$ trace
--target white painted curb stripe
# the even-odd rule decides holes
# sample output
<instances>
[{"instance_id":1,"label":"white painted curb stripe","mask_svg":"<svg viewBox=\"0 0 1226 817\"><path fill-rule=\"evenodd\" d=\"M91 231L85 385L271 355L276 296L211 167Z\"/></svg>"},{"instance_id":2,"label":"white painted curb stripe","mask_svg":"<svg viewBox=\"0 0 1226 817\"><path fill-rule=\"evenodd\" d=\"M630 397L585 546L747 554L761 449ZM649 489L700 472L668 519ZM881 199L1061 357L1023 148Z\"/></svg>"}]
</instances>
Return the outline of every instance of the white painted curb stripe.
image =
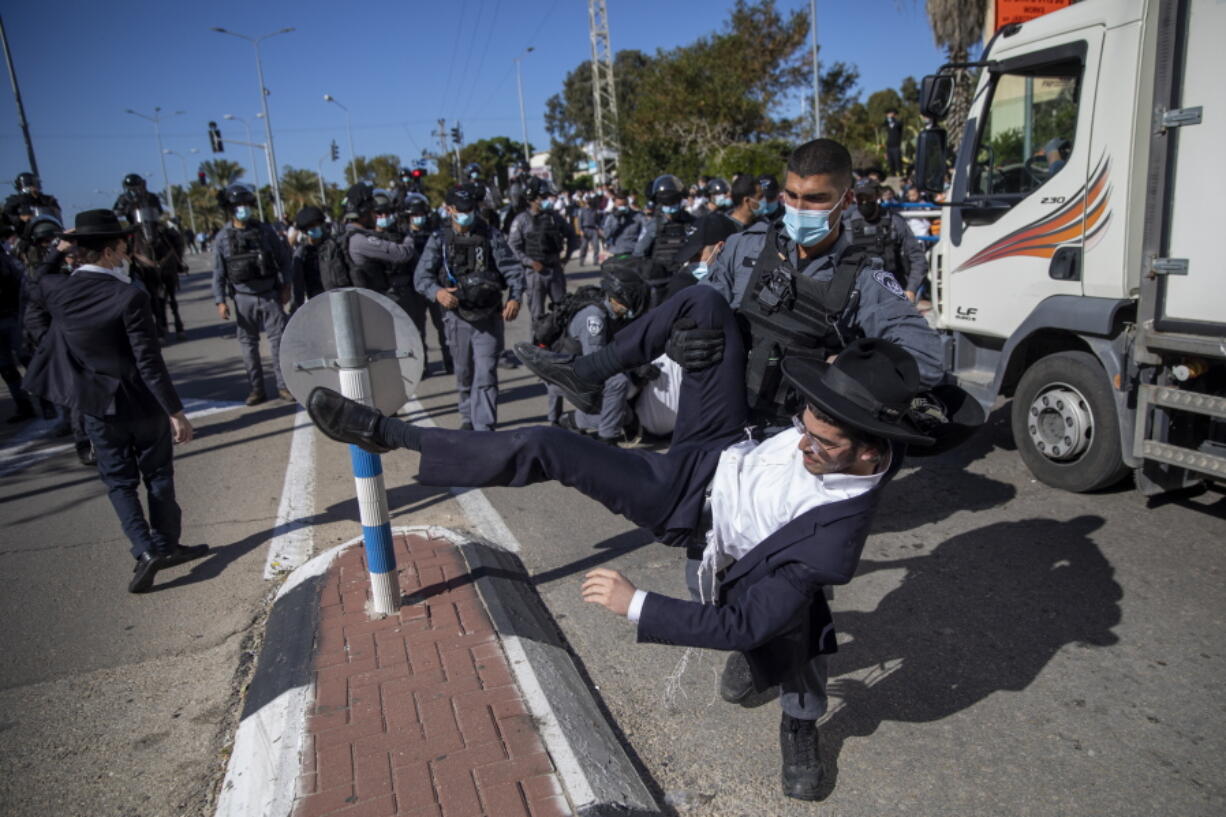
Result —
<instances>
[{"instance_id":1,"label":"white painted curb stripe","mask_svg":"<svg viewBox=\"0 0 1226 817\"><path fill-rule=\"evenodd\" d=\"M314 514L315 460L315 439L314 426L305 410L300 407L294 418L294 428L277 517L267 555L263 575L266 580L295 569L306 562L313 550L313 527L309 523Z\"/></svg>"}]
</instances>

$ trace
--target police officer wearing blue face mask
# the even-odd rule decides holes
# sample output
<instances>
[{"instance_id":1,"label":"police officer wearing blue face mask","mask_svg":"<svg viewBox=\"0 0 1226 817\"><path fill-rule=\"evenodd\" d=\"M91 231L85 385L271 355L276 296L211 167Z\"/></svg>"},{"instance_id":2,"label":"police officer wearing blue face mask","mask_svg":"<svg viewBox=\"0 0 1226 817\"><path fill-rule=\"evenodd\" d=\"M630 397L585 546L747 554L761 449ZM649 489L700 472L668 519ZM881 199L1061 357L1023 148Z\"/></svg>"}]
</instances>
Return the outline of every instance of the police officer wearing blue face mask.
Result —
<instances>
[{"instance_id":1,"label":"police officer wearing blue face mask","mask_svg":"<svg viewBox=\"0 0 1226 817\"><path fill-rule=\"evenodd\" d=\"M729 238L700 284L714 287L729 300L750 329L750 346L745 381L756 420L769 424L788 412L786 389L780 376L779 362L790 354L826 359L842 350L851 340L862 337L885 338L903 347L916 359L924 387L936 386L944 376L939 338L910 303L896 280L876 259L855 250L849 236L841 227L841 214L854 204L851 156L843 145L830 139L816 139L800 146L790 155L781 199L784 211L781 228L762 221Z\"/></svg>"},{"instance_id":2,"label":"police officer wearing blue face mask","mask_svg":"<svg viewBox=\"0 0 1226 817\"><path fill-rule=\"evenodd\" d=\"M666 174L655 179L649 189L649 199L656 208L655 216L645 223L641 231L633 253L637 257L650 258L653 264L648 282L652 290L649 304L653 307L659 304L667 294L667 287L671 278L688 259L679 254L697 228L697 219L684 208L684 189L680 180L671 174Z\"/></svg>"},{"instance_id":3,"label":"police officer wearing blue face mask","mask_svg":"<svg viewBox=\"0 0 1226 817\"><path fill-rule=\"evenodd\" d=\"M771 174L763 174L758 177L757 181L760 193L760 198L755 208L754 213L758 220L768 222L778 227L782 227L782 218L784 214L784 209L780 199L781 189L777 178Z\"/></svg>"},{"instance_id":4,"label":"police officer wearing blue face mask","mask_svg":"<svg viewBox=\"0 0 1226 817\"><path fill-rule=\"evenodd\" d=\"M295 217L295 227L302 233L303 238L297 242L293 250L292 265L293 303L299 306L306 300L324 291L319 268L318 247L328 234L325 216L320 208L308 205L302 208Z\"/></svg>"},{"instance_id":5,"label":"police officer wearing blue face mask","mask_svg":"<svg viewBox=\"0 0 1226 817\"><path fill-rule=\"evenodd\" d=\"M563 266L579 246L579 239L569 219L555 210L556 201L553 190L546 180L533 177L525 182L524 195L529 207L513 219L508 239L509 246L524 267L527 282L526 287L527 306L532 320L537 321L547 312L549 305L559 303L566 295L566 281Z\"/></svg>"},{"instance_id":6,"label":"police officer wearing blue face mask","mask_svg":"<svg viewBox=\"0 0 1226 817\"><path fill-rule=\"evenodd\" d=\"M614 192L612 210L605 217L601 226L601 232L607 252L611 255L632 254L643 225L639 213L631 208L627 191L620 189Z\"/></svg>"}]
</instances>

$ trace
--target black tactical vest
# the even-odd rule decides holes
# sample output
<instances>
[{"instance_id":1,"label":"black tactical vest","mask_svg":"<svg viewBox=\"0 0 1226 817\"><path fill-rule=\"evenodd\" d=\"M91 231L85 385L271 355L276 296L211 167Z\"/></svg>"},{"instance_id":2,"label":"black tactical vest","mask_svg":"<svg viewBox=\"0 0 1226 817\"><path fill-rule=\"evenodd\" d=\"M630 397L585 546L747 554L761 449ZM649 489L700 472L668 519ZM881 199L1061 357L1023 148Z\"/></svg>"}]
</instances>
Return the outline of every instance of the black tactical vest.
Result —
<instances>
[{"instance_id":1,"label":"black tactical vest","mask_svg":"<svg viewBox=\"0 0 1226 817\"><path fill-rule=\"evenodd\" d=\"M830 281L817 281L799 274L792 265L777 231L773 228L768 231L763 249L755 264L750 283L737 310L738 320L749 342L745 380L751 415L756 422L772 425L786 424L788 417L799 409L782 374L781 361L786 356L800 356L824 360L831 354L841 351L845 344L836 327L836 322L851 301L857 277L865 259L862 253L850 248L840 260Z\"/></svg>"},{"instance_id":2,"label":"black tactical vest","mask_svg":"<svg viewBox=\"0 0 1226 817\"><path fill-rule=\"evenodd\" d=\"M882 213L877 222L873 224L863 217L849 220L850 229L849 233L852 245L867 254L881 259L885 269L898 279L900 284L905 286L905 275L899 260L901 243L895 233L894 220L888 213Z\"/></svg>"},{"instance_id":3,"label":"black tactical vest","mask_svg":"<svg viewBox=\"0 0 1226 817\"><path fill-rule=\"evenodd\" d=\"M457 288L455 294L460 301L456 311L460 317L470 321L483 320L501 310L504 282L493 261L491 244L484 228L461 235L447 226L442 229L443 264L439 276L439 286Z\"/></svg>"},{"instance_id":4,"label":"black tactical vest","mask_svg":"<svg viewBox=\"0 0 1226 817\"><path fill-rule=\"evenodd\" d=\"M228 252L224 255L226 277L233 284L242 284L256 289L265 284L271 285L275 276L272 263L263 245L261 224L257 223L240 229L229 230Z\"/></svg>"},{"instance_id":5,"label":"black tactical vest","mask_svg":"<svg viewBox=\"0 0 1226 817\"><path fill-rule=\"evenodd\" d=\"M680 263L676 256L678 252L686 242L692 230L692 220L682 221L676 221L666 216L658 216L659 219L651 253L652 260L663 266L669 276L679 268Z\"/></svg>"},{"instance_id":6,"label":"black tactical vest","mask_svg":"<svg viewBox=\"0 0 1226 817\"><path fill-rule=\"evenodd\" d=\"M558 223L558 219L553 212L541 212L532 216L532 227L525 234L524 246L526 255L532 260L544 263L556 261L566 245L562 229Z\"/></svg>"},{"instance_id":7,"label":"black tactical vest","mask_svg":"<svg viewBox=\"0 0 1226 817\"><path fill-rule=\"evenodd\" d=\"M394 264L381 260L355 256L351 249L352 242L356 236L362 236L361 241L371 236L381 240L391 240L387 235L359 227L352 231L346 230L344 244L350 263L350 275L353 286L364 288L386 295L390 288L390 277Z\"/></svg>"}]
</instances>

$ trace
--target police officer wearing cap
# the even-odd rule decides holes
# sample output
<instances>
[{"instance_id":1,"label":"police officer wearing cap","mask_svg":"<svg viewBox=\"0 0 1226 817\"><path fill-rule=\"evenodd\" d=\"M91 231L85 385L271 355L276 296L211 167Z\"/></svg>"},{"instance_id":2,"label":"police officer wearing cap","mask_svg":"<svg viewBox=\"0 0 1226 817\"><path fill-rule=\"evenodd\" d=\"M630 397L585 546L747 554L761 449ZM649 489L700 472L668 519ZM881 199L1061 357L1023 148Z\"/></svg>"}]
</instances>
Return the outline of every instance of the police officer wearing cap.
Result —
<instances>
[{"instance_id":1,"label":"police officer wearing cap","mask_svg":"<svg viewBox=\"0 0 1226 817\"><path fill-rule=\"evenodd\" d=\"M508 242L516 257L524 267L527 283L525 292L529 314L533 321L539 320L548 310L548 305L559 303L566 294L566 282L563 265L578 246L578 238L569 220L553 210L553 191L547 181L531 176L525 184L524 194L529 208L516 216L511 225Z\"/></svg>"},{"instance_id":2,"label":"police officer wearing cap","mask_svg":"<svg viewBox=\"0 0 1226 817\"><path fill-rule=\"evenodd\" d=\"M880 187L877 182L866 178L855 184L856 207L846 209L843 218L843 226L853 246L881 260L885 270L889 272L903 289L909 301L914 302L916 294L928 271L925 249L912 232L900 214L882 207L880 200Z\"/></svg>"},{"instance_id":3,"label":"police officer wearing cap","mask_svg":"<svg viewBox=\"0 0 1226 817\"><path fill-rule=\"evenodd\" d=\"M17 192L6 199L3 210L4 217L15 230L20 230L25 222L29 222L39 215L52 215L62 221L62 214L60 206L56 198L42 192L40 180L32 172L21 172L13 182Z\"/></svg>"},{"instance_id":4,"label":"police officer wearing cap","mask_svg":"<svg viewBox=\"0 0 1226 817\"><path fill-rule=\"evenodd\" d=\"M523 269L500 232L477 215L481 191L467 185L450 189L446 199L447 222L431 235L414 272L417 291L444 308L444 322L455 370L461 428L492 430L497 422L497 361L504 347L504 322L516 319L524 289Z\"/></svg>"},{"instance_id":5,"label":"police officer wearing cap","mask_svg":"<svg viewBox=\"0 0 1226 817\"><path fill-rule=\"evenodd\" d=\"M293 248L292 267L293 302L296 308L308 299L317 295L324 291L319 264L319 246L328 235L329 230L325 215L321 209L312 205L306 205L295 216L294 224L301 236Z\"/></svg>"},{"instance_id":6,"label":"police officer wearing cap","mask_svg":"<svg viewBox=\"0 0 1226 817\"><path fill-rule=\"evenodd\" d=\"M629 200L629 193L622 188L613 192L613 205L611 210L605 217L601 227L601 233L607 252L611 255L633 254L642 226L639 213L631 208Z\"/></svg>"},{"instance_id":7,"label":"police officer wearing cap","mask_svg":"<svg viewBox=\"0 0 1226 817\"><path fill-rule=\"evenodd\" d=\"M230 221L219 230L213 241L212 291L220 319L229 320L231 314L226 295L233 298L240 346L250 388L245 404L252 406L265 402L267 395L259 344L261 332L267 333L278 396L285 401L293 399L285 384L279 363L279 348L287 317L282 307L290 300L292 264L288 248L272 227L256 218L256 193L248 185L232 184L219 194L219 202L230 215Z\"/></svg>"}]
</instances>

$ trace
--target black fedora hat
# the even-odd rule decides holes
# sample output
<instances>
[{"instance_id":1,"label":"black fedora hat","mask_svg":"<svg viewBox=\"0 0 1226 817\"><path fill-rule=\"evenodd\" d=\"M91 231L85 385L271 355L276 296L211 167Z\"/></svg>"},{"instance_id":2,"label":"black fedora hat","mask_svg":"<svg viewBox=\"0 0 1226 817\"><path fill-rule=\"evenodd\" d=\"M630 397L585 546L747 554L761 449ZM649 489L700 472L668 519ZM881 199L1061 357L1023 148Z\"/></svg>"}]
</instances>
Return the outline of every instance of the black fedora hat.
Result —
<instances>
[{"instance_id":1,"label":"black fedora hat","mask_svg":"<svg viewBox=\"0 0 1226 817\"><path fill-rule=\"evenodd\" d=\"M910 414L911 404L920 389L918 367L913 357L898 345L881 339L865 338L853 342L831 363L803 357L786 357L782 362L782 373L806 401L836 420L868 434L912 445L930 446L934 438L922 432Z\"/></svg>"},{"instance_id":2,"label":"black fedora hat","mask_svg":"<svg viewBox=\"0 0 1226 817\"><path fill-rule=\"evenodd\" d=\"M113 211L105 209L96 209L79 212L76 216L74 230L70 233L65 234L65 238L77 239L84 238L110 238L124 236L132 232L135 227L123 225Z\"/></svg>"}]
</instances>

